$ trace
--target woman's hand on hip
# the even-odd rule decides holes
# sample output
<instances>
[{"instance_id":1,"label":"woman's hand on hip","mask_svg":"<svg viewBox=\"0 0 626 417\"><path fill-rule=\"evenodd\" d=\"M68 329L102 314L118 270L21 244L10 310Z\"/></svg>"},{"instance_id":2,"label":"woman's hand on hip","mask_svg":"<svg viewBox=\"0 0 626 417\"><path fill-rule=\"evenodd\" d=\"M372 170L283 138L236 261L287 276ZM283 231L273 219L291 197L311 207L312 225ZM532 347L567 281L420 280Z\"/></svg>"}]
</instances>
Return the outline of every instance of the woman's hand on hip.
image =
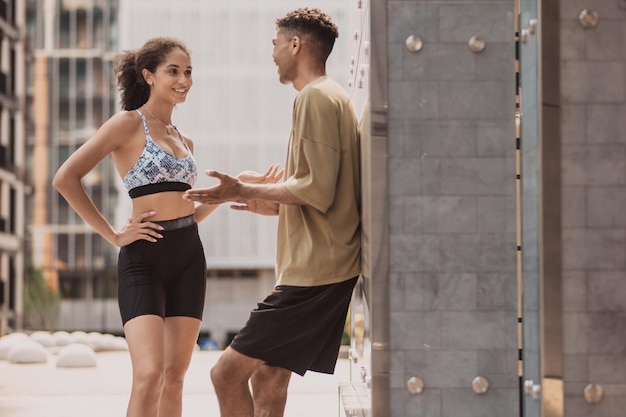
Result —
<instances>
[{"instance_id":1,"label":"woman's hand on hip","mask_svg":"<svg viewBox=\"0 0 626 417\"><path fill-rule=\"evenodd\" d=\"M120 247L125 246L139 240L146 240L151 242L155 242L159 239L163 237L158 231L163 230L163 227L156 223L154 223L146 220L155 215L157 211L148 211L140 214L134 218L129 218L127 223L117 234L115 244Z\"/></svg>"}]
</instances>

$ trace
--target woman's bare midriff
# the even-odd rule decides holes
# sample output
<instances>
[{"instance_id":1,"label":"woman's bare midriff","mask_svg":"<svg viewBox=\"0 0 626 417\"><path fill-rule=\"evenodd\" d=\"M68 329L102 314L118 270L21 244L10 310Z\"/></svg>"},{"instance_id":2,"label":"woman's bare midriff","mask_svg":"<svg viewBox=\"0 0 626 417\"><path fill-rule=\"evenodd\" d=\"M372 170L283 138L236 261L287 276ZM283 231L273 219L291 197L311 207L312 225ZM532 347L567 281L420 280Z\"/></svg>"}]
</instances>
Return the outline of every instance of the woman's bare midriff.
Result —
<instances>
[{"instance_id":1,"label":"woman's bare midriff","mask_svg":"<svg viewBox=\"0 0 626 417\"><path fill-rule=\"evenodd\" d=\"M143 213L151 211L156 211L155 215L147 219L147 221L152 221L170 220L187 216L195 212L195 207L193 202L183 199L184 192L172 191L174 192L164 192L138 197L133 200L133 218Z\"/></svg>"}]
</instances>

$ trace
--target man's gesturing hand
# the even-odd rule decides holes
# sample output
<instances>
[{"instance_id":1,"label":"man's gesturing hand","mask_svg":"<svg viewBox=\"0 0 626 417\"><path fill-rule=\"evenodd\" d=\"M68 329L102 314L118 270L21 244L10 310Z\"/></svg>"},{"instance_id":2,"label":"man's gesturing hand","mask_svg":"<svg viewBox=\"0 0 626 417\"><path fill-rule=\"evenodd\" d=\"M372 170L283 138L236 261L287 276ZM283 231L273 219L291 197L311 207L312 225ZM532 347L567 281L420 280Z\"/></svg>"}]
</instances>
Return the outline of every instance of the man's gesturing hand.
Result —
<instances>
[{"instance_id":1,"label":"man's gesturing hand","mask_svg":"<svg viewBox=\"0 0 626 417\"><path fill-rule=\"evenodd\" d=\"M220 182L219 184L208 188L187 190L182 198L204 204L220 204L229 201L235 201L241 197L238 193L241 184L239 180L227 174L211 170L205 171L208 176L217 178Z\"/></svg>"}]
</instances>

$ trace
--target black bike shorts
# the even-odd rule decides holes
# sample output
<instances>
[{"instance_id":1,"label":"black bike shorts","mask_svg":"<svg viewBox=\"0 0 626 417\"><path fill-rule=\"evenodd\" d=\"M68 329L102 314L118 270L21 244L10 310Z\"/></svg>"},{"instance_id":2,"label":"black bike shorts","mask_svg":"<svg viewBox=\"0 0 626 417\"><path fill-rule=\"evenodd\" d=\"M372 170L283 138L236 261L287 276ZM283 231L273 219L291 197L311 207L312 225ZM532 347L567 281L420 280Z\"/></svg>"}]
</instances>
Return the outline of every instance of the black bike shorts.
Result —
<instances>
[{"instance_id":1,"label":"black bike shorts","mask_svg":"<svg viewBox=\"0 0 626 417\"><path fill-rule=\"evenodd\" d=\"M123 324L135 317L143 315L157 315L163 318L175 316L193 317L202 320L206 286L206 262L203 248L198 232L198 227L193 215L178 219L156 222L165 228L158 232L164 236L155 242L139 240L121 248L118 257L118 301Z\"/></svg>"},{"instance_id":2,"label":"black bike shorts","mask_svg":"<svg viewBox=\"0 0 626 417\"><path fill-rule=\"evenodd\" d=\"M307 370L316 372L332 374L334 371L344 330L346 318L353 290L358 278L356 277L339 283L320 286L307 287L279 285L253 310L247 323L235 337L229 347L244 355L263 360L267 365L281 367L303 376Z\"/></svg>"}]
</instances>

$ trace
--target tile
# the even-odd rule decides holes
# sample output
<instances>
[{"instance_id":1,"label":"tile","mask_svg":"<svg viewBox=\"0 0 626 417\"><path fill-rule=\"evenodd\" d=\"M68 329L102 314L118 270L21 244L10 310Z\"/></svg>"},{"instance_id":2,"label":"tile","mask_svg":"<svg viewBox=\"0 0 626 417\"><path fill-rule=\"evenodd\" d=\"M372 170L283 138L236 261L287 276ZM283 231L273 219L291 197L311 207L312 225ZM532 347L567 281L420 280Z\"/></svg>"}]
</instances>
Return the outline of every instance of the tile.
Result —
<instances>
[{"instance_id":1,"label":"tile","mask_svg":"<svg viewBox=\"0 0 626 417\"><path fill-rule=\"evenodd\" d=\"M486 42L498 42L513 41L513 33L510 29L513 25L513 3L503 4L486 3L470 4L461 2L454 4L444 4L440 6L439 20L440 40L447 42L467 42L473 36L480 36L485 38Z\"/></svg>"},{"instance_id":2,"label":"tile","mask_svg":"<svg viewBox=\"0 0 626 417\"><path fill-rule=\"evenodd\" d=\"M506 117L511 117L514 111L514 99L510 82L488 81L440 81L439 111L437 115L442 118L451 119L502 119Z\"/></svg>"},{"instance_id":3,"label":"tile","mask_svg":"<svg viewBox=\"0 0 626 417\"><path fill-rule=\"evenodd\" d=\"M593 62L587 61L564 61L561 65L561 84L562 104L599 103L623 102L625 99L625 81L623 75L626 69L626 63L617 61L610 62L600 61Z\"/></svg>"},{"instance_id":4,"label":"tile","mask_svg":"<svg viewBox=\"0 0 626 417\"><path fill-rule=\"evenodd\" d=\"M391 81L389 84L389 119L406 119L410 120L435 118L439 116L439 101L440 99L439 86L437 82L420 81Z\"/></svg>"},{"instance_id":5,"label":"tile","mask_svg":"<svg viewBox=\"0 0 626 417\"><path fill-rule=\"evenodd\" d=\"M420 52L412 53L405 49L402 64L403 80L426 80L430 81L443 80L471 80L476 78L475 64L476 60L472 53L468 50L467 45L459 44L451 44L430 42L425 44Z\"/></svg>"},{"instance_id":6,"label":"tile","mask_svg":"<svg viewBox=\"0 0 626 417\"><path fill-rule=\"evenodd\" d=\"M430 388L450 388L471 386L471 382L477 374L477 353L473 351L447 350L434 350L425 352L421 355L416 357L411 355L407 355L406 370L407 374L419 375L423 379L425 384Z\"/></svg>"},{"instance_id":7,"label":"tile","mask_svg":"<svg viewBox=\"0 0 626 417\"><path fill-rule=\"evenodd\" d=\"M475 310L477 302L477 279L476 274L470 273L421 273L417 274L404 274L404 299L402 304L406 306L407 311L414 310L430 311L463 310Z\"/></svg>"},{"instance_id":8,"label":"tile","mask_svg":"<svg viewBox=\"0 0 626 417\"><path fill-rule=\"evenodd\" d=\"M476 201L476 209L477 213L476 220L476 231L484 233L516 232L516 197L512 195L510 196L481 196L475 197Z\"/></svg>"},{"instance_id":9,"label":"tile","mask_svg":"<svg viewBox=\"0 0 626 417\"><path fill-rule=\"evenodd\" d=\"M469 121L443 120L421 122L415 126L416 130L415 136L420 140L422 155L426 157L445 157L472 156L476 156L476 135L477 133L475 123Z\"/></svg>"},{"instance_id":10,"label":"tile","mask_svg":"<svg viewBox=\"0 0 626 417\"><path fill-rule=\"evenodd\" d=\"M516 315L510 312L478 312L461 311L457 312L441 312L441 347L446 350L501 349L513 349L517 346L516 327L517 319Z\"/></svg>"},{"instance_id":11,"label":"tile","mask_svg":"<svg viewBox=\"0 0 626 417\"><path fill-rule=\"evenodd\" d=\"M615 103L613 104L591 104L587 105L586 118L586 139L587 143L622 144L626 142L626 135L623 133L626 132L626 103Z\"/></svg>"},{"instance_id":12,"label":"tile","mask_svg":"<svg viewBox=\"0 0 626 417\"><path fill-rule=\"evenodd\" d=\"M515 236L511 234L495 234L467 235L440 235L440 271L451 272L510 272L514 270L516 253Z\"/></svg>"},{"instance_id":13,"label":"tile","mask_svg":"<svg viewBox=\"0 0 626 417\"><path fill-rule=\"evenodd\" d=\"M585 41L586 59L592 61L626 60L626 56L624 56L624 45L626 41L624 37L624 21L617 20L615 21L603 19L602 24L600 24L593 30L585 31Z\"/></svg>"},{"instance_id":14,"label":"tile","mask_svg":"<svg viewBox=\"0 0 626 417\"><path fill-rule=\"evenodd\" d=\"M512 119L505 118L502 120L478 120L476 130L476 155L482 157L498 157L513 156L515 153L515 125Z\"/></svg>"},{"instance_id":15,"label":"tile","mask_svg":"<svg viewBox=\"0 0 626 417\"><path fill-rule=\"evenodd\" d=\"M397 236L391 236L389 240L390 262L390 272L419 272L438 271L440 268L440 237L432 235L421 235L417 236L409 235L401 235Z\"/></svg>"},{"instance_id":16,"label":"tile","mask_svg":"<svg viewBox=\"0 0 626 417\"><path fill-rule=\"evenodd\" d=\"M588 187L585 200L587 213L587 225L591 227L626 228L626 216L624 216L624 207L626 207L626 186L602 187L601 186Z\"/></svg>"},{"instance_id":17,"label":"tile","mask_svg":"<svg viewBox=\"0 0 626 417\"><path fill-rule=\"evenodd\" d=\"M592 185L596 186L603 185L626 185L626 146L622 145L573 145L562 148L562 183L565 185Z\"/></svg>"},{"instance_id":18,"label":"tile","mask_svg":"<svg viewBox=\"0 0 626 417\"><path fill-rule=\"evenodd\" d=\"M587 269L606 270L626 269L626 231L622 230L596 229L565 229L563 232L563 267L565 271L570 270L583 270Z\"/></svg>"},{"instance_id":19,"label":"tile","mask_svg":"<svg viewBox=\"0 0 626 417\"><path fill-rule=\"evenodd\" d=\"M389 159L389 187L388 192L392 197L400 195L405 196L432 195L438 195L441 191L441 166L439 158L395 158Z\"/></svg>"},{"instance_id":20,"label":"tile","mask_svg":"<svg viewBox=\"0 0 626 417\"><path fill-rule=\"evenodd\" d=\"M580 186L562 186L562 225L566 228L581 228L587 225L587 199L588 188L590 191L592 188Z\"/></svg>"},{"instance_id":21,"label":"tile","mask_svg":"<svg viewBox=\"0 0 626 417\"><path fill-rule=\"evenodd\" d=\"M581 144L586 142L586 130L586 106L581 104L564 104L561 108L561 125L562 144L566 145L576 143Z\"/></svg>"},{"instance_id":22,"label":"tile","mask_svg":"<svg viewBox=\"0 0 626 417\"><path fill-rule=\"evenodd\" d=\"M562 300L564 312L584 312L588 309L588 304L587 300L588 296L587 279L587 273L583 271L571 270L567 270L563 272L563 283L562 281L563 295Z\"/></svg>"},{"instance_id":23,"label":"tile","mask_svg":"<svg viewBox=\"0 0 626 417\"><path fill-rule=\"evenodd\" d=\"M588 280L588 287L587 306L589 311L600 312L626 313L626 305L623 303L626 298L626 282L624 279L625 270L617 271L591 271L587 272Z\"/></svg>"},{"instance_id":24,"label":"tile","mask_svg":"<svg viewBox=\"0 0 626 417\"><path fill-rule=\"evenodd\" d=\"M492 417L512 416L519 414L518 393L519 389L500 389L496 387L492 387L485 395L477 395L469 388L450 389L442 392L442 404L443 416L469 416Z\"/></svg>"},{"instance_id":25,"label":"tile","mask_svg":"<svg viewBox=\"0 0 626 417\"><path fill-rule=\"evenodd\" d=\"M499 311L507 311L511 312L516 311L517 305L517 278L516 274L510 273L490 273L484 272L477 275L477 291L476 298L477 302L476 306L478 310Z\"/></svg>"},{"instance_id":26,"label":"tile","mask_svg":"<svg viewBox=\"0 0 626 417\"><path fill-rule=\"evenodd\" d=\"M476 225L477 215L475 198L468 196L425 196L423 197L407 197L405 211L406 215L405 222L406 226L405 233L409 234L422 233L432 234L465 233L471 233L476 231Z\"/></svg>"},{"instance_id":27,"label":"tile","mask_svg":"<svg viewBox=\"0 0 626 417\"><path fill-rule=\"evenodd\" d=\"M511 195L514 190L514 166L501 158L458 158L451 160L441 160L441 171L442 193L452 195L472 195L495 196Z\"/></svg>"}]
</instances>

